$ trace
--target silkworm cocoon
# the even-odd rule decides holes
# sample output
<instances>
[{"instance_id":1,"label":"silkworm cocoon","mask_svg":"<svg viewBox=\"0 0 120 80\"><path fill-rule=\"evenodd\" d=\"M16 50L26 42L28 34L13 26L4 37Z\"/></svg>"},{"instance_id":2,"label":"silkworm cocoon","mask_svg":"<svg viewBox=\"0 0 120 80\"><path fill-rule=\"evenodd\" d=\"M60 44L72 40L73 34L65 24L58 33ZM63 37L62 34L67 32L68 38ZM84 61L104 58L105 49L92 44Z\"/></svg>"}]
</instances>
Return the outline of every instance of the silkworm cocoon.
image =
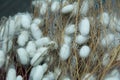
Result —
<instances>
[{"instance_id":1,"label":"silkworm cocoon","mask_svg":"<svg viewBox=\"0 0 120 80\"><path fill-rule=\"evenodd\" d=\"M109 14L107 12L103 12L101 15L101 20L102 26L103 24L106 28L109 23L110 17L109 19Z\"/></svg>"},{"instance_id":2,"label":"silkworm cocoon","mask_svg":"<svg viewBox=\"0 0 120 80\"><path fill-rule=\"evenodd\" d=\"M30 26L32 19L31 15L28 13L24 13L23 15L22 13L21 20L21 24L23 28L28 29L30 28Z\"/></svg>"},{"instance_id":3,"label":"silkworm cocoon","mask_svg":"<svg viewBox=\"0 0 120 80\"><path fill-rule=\"evenodd\" d=\"M63 14L71 13L73 11L74 7L74 5L73 4L69 4L65 6L64 6L61 11Z\"/></svg>"},{"instance_id":4,"label":"silkworm cocoon","mask_svg":"<svg viewBox=\"0 0 120 80\"><path fill-rule=\"evenodd\" d=\"M70 46L66 44L63 44L60 50L59 57L60 55L61 60L63 60L63 61L68 59L68 58L70 55Z\"/></svg>"},{"instance_id":5,"label":"silkworm cocoon","mask_svg":"<svg viewBox=\"0 0 120 80\"><path fill-rule=\"evenodd\" d=\"M56 1L54 1L51 5L51 11L54 12L54 13L59 11L60 7L60 2Z\"/></svg>"},{"instance_id":6,"label":"silkworm cocoon","mask_svg":"<svg viewBox=\"0 0 120 80\"><path fill-rule=\"evenodd\" d=\"M80 10L80 14L86 16L87 13L89 9L89 4L88 0L84 0L81 6Z\"/></svg>"},{"instance_id":7,"label":"silkworm cocoon","mask_svg":"<svg viewBox=\"0 0 120 80\"><path fill-rule=\"evenodd\" d=\"M96 80L96 78L93 74L87 73L83 78L82 80Z\"/></svg>"},{"instance_id":8,"label":"silkworm cocoon","mask_svg":"<svg viewBox=\"0 0 120 80\"><path fill-rule=\"evenodd\" d=\"M40 13L41 15L45 15L47 11L48 7L47 3L46 2L42 2L42 5L40 9Z\"/></svg>"},{"instance_id":9,"label":"silkworm cocoon","mask_svg":"<svg viewBox=\"0 0 120 80\"><path fill-rule=\"evenodd\" d=\"M53 72L48 72L43 78L42 80L55 80L55 77Z\"/></svg>"},{"instance_id":10,"label":"silkworm cocoon","mask_svg":"<svg viewBox=\"0 0 120 80\"><path fill-rule=\"evenodd\" d=\"M65 31L65 33L69 35L74 33L75 31L75 25L73 24L68 24L70 25L66 26Z\"/></svg>"},{"instance_id":11,"label":"silkworm cocoon","mask_svg":"<svg viewBox=\"0 0 120 80\"><path fill-rule=\"evenodd\" d=\"M103 80L120 80L120 77L112 76L113 77L109 76L111 77L107 77Z\"/></svg>"},{"instance_id":12,"label":"silkworm cocoon","mask_svg":"<svg viewBox=\"0 0 120 80\"><path fill-rule=\"evenodd\" d=\"M11 19L9 23L9 34L12 38L14 36L16 28L15 23L15 21Z\"/></svg>"},{"instance_id":13,"label":"silkworm cocoon","mask_svg":"<svg viewBox=\"0 0 120 80\"><path fill-rule=\"evenodd\" d=\"M21 21L22 17L20 16L23 14L19 13L15 15L14 18L16 28L17 32L21 27Z\"/></svg>"},{"instance_id":14,"label":"silkworm cocoon","mask_svg":"<svg viewBox=\"0 0 120 80\"><path fill-rule=\"evenodd\" d=\"M42 47L48 45L50 43L50 39L48 37L45 37L41 38L35 41L35 42L38 47Z\"/></svg>"},{"instance_id":15,"label":"silkworm cocoon","mask_svg":"<svg viewBox=\"0 0 120 80\"><path fill-rule=\"evenodd\" d=\"M33 57L31 60L30 64L33 66L39 65L43 60L45 55L48 53L48 48L44 47L40 48L39 47L39 51L38 49L37 52Z\"/></svg>"},{"instance_id":16,"label":"silkworm cocoon","mask_svg":"<svg viewBox=\"0 0 120 80\"><path fill-rule=\"evenodd\" d=\"M72 38L70 36L66 35L64 35L64 44L70 45L72 41Z\"/></svg>"},{"instance_id":17,"label":"silkworm cocoon","mask_svg":"<svg viewBox=\"0 0 120 80\"><path fill-rule=\"evenodd\" d=\"M38 24L36 25L43 26L44 24L44 20L40 18L35 18L33 21L33 23Z\"/></svg>"},{"instance_id":18,"label":"silkworm cocoon","mask_svg":"<svg viewBox=\"0 0 120 80\"><path fill-rule=\"evenodd\" d=\"M85 36L89 34L90 30L90 23L88 18L86 16L84 19L83 18L79 24L79 30L82 36L83 35Z\"/></svg>"},{"instance_id":19,"label":"silkworm cocoon","mask_svg":"<svg viewBox=\"0 0 120 80\"><path fill-rule=\"evenodd\" d=\"M20 35L18 37L17 42L19 46L24 46L28 40L29 38L29 33L26 31L22 31Z\"/></svg>"},{"instance_id":20,"label":"silkworm cocoon","mask_svg":"<svg viewBox=\"0 0 120 80\"><path fill-rule=\"evenodd\" d=\"M76 41L75 39L76 43L78 43L80 45L86 43L88 40L89 39L88 36L84 36L79 34L78 36L77 34Z\"/></svg>"},{"instance_id":21,"label":"silkworm cocoon","mask_svg":"<svg viewBox=\"0 0 120 80\"><path fill-rule=\"evenodd\" d=\"M70 77L66 76L61 80L71 80Z\"/></svg>"},{"instance_id":22,"label":"silkworm cocoon","mask_svg":"<svg viewBox=\"0 0 120 80\"><path fill-rule=\"evenodd\" d=\"M5 59L5 54L1 49L0 51L0 68L4 65Z\"/></svg>"},{"instance_id":23,"label":"silkworm cocoon","mask_svg":"<svg viewBox=\"0 0 120 80\"><path fill-rule=\"evenodd\" d=\"M31 23L31 29L32 35L34 39L40 39L42 36L42 32L39 28L37 24L33 23L32 25Z\"/></svg>"},{"instance_id":24,"label":"silkworm cocoon","mask_svg":"<svg viewBox=\"0 0 120 80\"><path fill-rule=\"evenodd\" d=\"M7 73L6 80L16 80L16 72L15 68L9 68Z\"/></svg>"},{"instance_id":25,"label":"silkworm cocoon","mask_svg":"<svg viewBox=\"0 0 120 80\"><path fill-rule=\"evenodd\" d=\"M26 47L26 50L30 57L33 57L36 51L36 45L34 41L29 41Z\"/></svg>"},{"instance_id":26,"label":"silkworm cocoon","mask_svg":"<svg viewBox=\"0 0 120 80\"><path fill-rule=\"evenodd\" d=\"M23 77L20 75L18 75L16 79L17 80L23 80Z\"/></svg>"},{"instance_id":27,"label":"silkworm cocoon","mask_svg":"<svg viewBox=\"0 0 120 80\"><path fill-rule=\"evenodd\" d=\"M46 64L41 65L36 66L35 70L36 69L33 75L33 80L41 80L43 76L47 69L48 65Z\"/></svg>"},{"instance_id":28,"label":"silkworm cocoon","mask_svg":"<svg viewBox=\"0 0 120 80\"><path fill-rule=\"evenodd\" d=\"M108 64L110 60L110 55L107 53L106 52L103 56L102 63L103 66L109 65Z\"/></svg>"},{"instance_id":29,"label":"silkworm cocoon","mask_svg":"<svg viewBox=\"0 0 120 80\"><path fill-rule=\"evenodd\" d=\"M90 52L90 47L86 45L83 45L80 50L79 52L79 56L82 58L85 58L89 56Z\"/></svg>"},{"instance_id":30,"label":"silkworm cocoon","mask_svg":"<svg viewBox=\"0 0 120 80\"><path fill-rule=\"evenodd\" d=\"M101 44L103 47L107 47L108 46L114 41L115 37L113 34L109 34L107 35L101 40Z\"/></svg>"},{"instance_id":31,"label":"silkworm cocoon","mask_svg":"<svg viewBox=\"0 0 120 80\"><path fill-rule=\"evenodd\" d=\"M24 48L21 48L17 49L18 58L19 58L21 64L26 65L28 64L30 59L29 60L29 55L28 54Z\"/></svg>"}]
</instances>

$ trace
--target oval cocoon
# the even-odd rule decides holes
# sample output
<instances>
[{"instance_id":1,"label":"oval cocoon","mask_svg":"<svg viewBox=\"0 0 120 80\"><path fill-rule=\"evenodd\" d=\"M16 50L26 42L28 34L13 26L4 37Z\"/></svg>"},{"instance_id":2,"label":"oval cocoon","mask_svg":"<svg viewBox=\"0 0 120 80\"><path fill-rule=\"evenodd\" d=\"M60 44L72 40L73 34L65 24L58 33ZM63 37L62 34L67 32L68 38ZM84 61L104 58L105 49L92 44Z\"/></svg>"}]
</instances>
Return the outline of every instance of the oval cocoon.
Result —
<instances>
[{"instance_id":1,"label":"oval cocoon","mask_svg":"<svg viewBox=\"0 0 120 80\"><path fill-rule=\"evenodd\" d=\"M74 5L73 4L69 4L65 6L64 6L61 11L63 14L71 13L73 11Z\"/></svg>"}]
</instances>

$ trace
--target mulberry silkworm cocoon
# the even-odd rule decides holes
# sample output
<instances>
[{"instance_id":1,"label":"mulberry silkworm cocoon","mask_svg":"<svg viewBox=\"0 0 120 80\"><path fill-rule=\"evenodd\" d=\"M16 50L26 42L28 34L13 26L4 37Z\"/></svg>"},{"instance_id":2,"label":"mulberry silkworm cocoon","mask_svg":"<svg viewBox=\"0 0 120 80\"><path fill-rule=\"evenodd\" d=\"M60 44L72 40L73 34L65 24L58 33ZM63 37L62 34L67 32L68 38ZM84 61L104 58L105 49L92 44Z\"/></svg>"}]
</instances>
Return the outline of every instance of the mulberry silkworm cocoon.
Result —
<instances>
[{"instance_id":1,"label":"mulberry silkworm cocoon","mask_svg":"<svg viewBox=\"0 0 120 80\"><path fill-rule=\"evenodd\" d=\"M64 76L62 80L71 80L70 77L66 76L65 77Z\"/></svg>"},{"instance_id":2,"label":"mulberry silkworm cocoon","mask_svg":"<svg viewBox=\"0 0 120 80\"><path fill-rule=\"evenodd\" d=\"M70 36L66 35L64 35L64 44L70 45L72 41L72 38Z\"/></svg>"},{"instance_id":3,"label":"mulberry silkworm cocoon","mask_svg":"<svg viewBox=\"0 0 120 80\"><path fill-rule=\"evenodd\" d=\"M82 58L85 58L89 56L90 52L90 47L86 45L83 45L80 50L79 52L79 56Z\"/></svg>"},{"instance_id":4,"label":"mulberry silkworm cocoon","mask_svg":"<svg viewBox=\"0 0 120 80\"><path fill-rule=\"evenodd\" d=\"M42 47L48 45L51 40L50 41L49 37L45 37L41 38L35 41L35 42L38 47Z\"/></svg>"},{"instance_id":5,"label":"mulberry silkworm cocoon","mask_svg":"<svg viewBox=\"0 0 120 80\"><path fill-rule=\"evenodd\" d=\"M63 44L60 50L59 57L60 55L61 60L63 60L63 61L68 59L68 58L70 55L70 46L66 44Z\"/></svg>"},{"instance_id":6,"label":"mulberry silkworm cocoon","mask_svg":"<svg viewBox=\"0 0 120 80\"><path fill-rule=\"evenodd\" d=\"M19 13L15 15L14 18L16 28L17 32L21 27L21 21L22 17L20 16L23 14Z\"/></svg>"},{"instance_id":7,"label":"mulberry silkworm cocoon","mask_svg":"<svg viewBox=\"0 0 120 80\"><path fill-rule=\"evenodd\" d=\"M21 15L21 24L23 28L28 29L30 28L30 25L32 21L32 18L30 14L29 13L25 13Z\"/></svg>"},{"instance_id":8,"label":"mulberry silkworm cocoon","mask_svg":"<svg viewBox=\"0 0 120 80\"><path fill-rule=\"evenodd\" d=\"M103 66L109 65L108 64L110 60L110 55L107 53L106 52L103 56L102 63Z\"/></svg>"},{"instance_id":9,"label":"mulberry silkworm cocoon","mask_svg":"<svg viewBox=\"0 0 120 80\"><path fill-rule=\"evenodd\" d=\"M55 80L55 77L53 72L49 72L41 79L44 80Z\"/></svg>"},{"instance_id":10,"label":"mulberry silkworm cocoon","mask_svg":"<svg viewBox=\"0 0 120 80\"><path fill-rule=\"evenodd\" d=\"M54 1L51 5L51 11L54 12L54 13L59 11L60 7L60 2L58 1Z\"/></svg>"},{"instance_id":11,"label":"mulberry silkworm cocoon","mask_svg":"<svg viewBox=\"0 0 120 80\"><path fill-rule=\"evenodd\" d=\"M84 0L81 6L80 10L80 14L86 16L87 13L89 9L89 4L88 0Z\"/></svg>"},{"instance_id":12,"label":"mulberry silkworm cocoon","mask_svg":"<svg viewBox=\"0 0 120 80\"><path fill-rule=\"evenodd\" d=\"M69 35L74 33L75 31L75 25L74 24L70 24L68 25L67 25L65 29L65 33Z\"/></svg>"},{"instance_id":13,"label":"mulberry silkworm cocoon","mask_svg":"<svg viewBox=\"0 0 120 80\"><path fill-rule=\"evenodd\" d=\"M42 2L42 5L40 9L40 13L41 15L45 15L47 11L48 7L47 3L46 2Z\"/></svg>"},{"instance_id":14,"label":"mulberry silkworm cocoon","mask_svg":"<svg viewBox=\"0 0 120 80\"><path fill-rule=\"evenodd\" d=\"M44 20L40 18L35 18L33 21L33 23L38 24L36 25L43 26L44 24Z\"/></svg>"},{"instance_id":15,"label":"mulberry silkworm cocoon","mask_svg":"<svg viewBox=\"0 0 120 80\"><path fill-rule=\"evenodd\" d=\"M48 48L44 47L40 48L39 47L39 51L38 49L37 52L33 57L31 60L31 63L29 63L33 66L39 65L43 60L45 55L48 53Z\"/></svg>"},{"instance_id":16,"label":"mulberry silkworm cocoon","mask_svg":"<svg viewBox=\"0 0 120 80\"><path fill-rule=\"evenodd\" d=\"M36 69L34 72L33 76L33 80L41 80L48 67L48 65L46 64L42 64L44 65L40 65L36 66L35 70Z\"/></svg>"},{"instance_id":17,"label":"mulberry silkworm cocoon","mask_svg":"<svg viewBox=\"0 0 120 80\"><path fill-rule=\"evenodd\" d=\"M18 75L16 79L17 80L23 80L23 77L20 75Z\"/></svg>"},{"instance_id":18,"label":"mulberry silkworm cocoon","mask_svg":"<svg viewBox=\"0 0 120 80\"><path fill-rule=\"evenodd\" d=\"M89 39L88 36L84 36L79 34L78 36L77 34L76 41L75 39L76 43L78 43L80 45L86 43L88 40Z\"/></svg>"},{"instance_id":19,"label":"mulberry silkworm cocoon","mask_svg":"<svg viewBox=\"0 0 120 80\"><path fill-rule=\"evenodd\" d=\"M20 35L19 34L17 42L19 46L24 46L28 40L29 39L29 35L28 31L22 31Z\"/></svg>"},{"instance_id":20,"label":"mulberry silkworm cocoon","mask_svg":"<svg viewBox=\"0 0 120 80\"><path fill-rule=\"evenodd\" d=\"M11 19L9 23L9 34L12 38L14 36L16 28L15 23L15 21Z\"/></svg>"},{"instance_id":21,"label":"mulberry silkworm cocoon","mask_svg":"<svg viewBox=\"0 0 120 80\"><path fill-rule=\"evenodd\" d=\"M81 34L82 35L87 36L89 34L90 30L90 23L88 18L86 16L84 19L83 18L79 24L79 30Z\"/></svg>"},{"instance_id":22,"label":"mulberry silkworm cocoon","mask_svg":"<svg viewBox=\"0 0 120 80\"><path fill-rule=\"evenodd\" d=\"M74 5L73 4L69 4L65 6L64 6L61 11L63 14L71 13L73 11L74 7Z\"/></svg>"},{"instance_id":23,"label":"mulberry silkworm cocoon","mask_svg":"<svg viewBox=\"0 0 120 80\"><path fill-rule=\"evenodd\" d=\"M8 70L6 78L6 80L16 80L16 72L15 68L10 67Z\"/></svg>"},{"instance_id":24,"label":"mulberry silkworm cocoon","mask_svg":"<svg viewBox=\"0 0 120 80\"><path fill-rule=\"evenodd\" d=\"M108 46L113 42L115 38L114 34L110 34L106 35L101 41L101 45L104 47L107 47Z\"/></svg>"},{"instance_id":25,"label":"mulberry silkworm cocoon","mask_svg":"<svg viewBox=\"0 0 120 80\"><path fill-rule=\"evenodd\" d=\"M18 58L19 58L21 64L26 65L28 64L30 59L29 60L29 55L28 54L24 48L21 48L17 49Z\"/></svg>"},{"instance_id":26,"label":"mulberry silkworm cocoon","mask_svg":"<svg viewBox=\"0 0 120 80\"><path fill-rule=\"evenodd\" d=\"M26 47L26 50L30 57L33 57L36 51L36 45L34 41L29 41Z\"/></svg>"},{"instance_id":27,"label":"mulberry silkworm cocoon","mask_svg":"<svg viewBox=\"0 0 120 80\"><path fill-rule=\"evenodd\" d=\"M4 65L5 59L5 54L1 49L0 51L0 68Z\"/></svg>"},{"instance_id":28,"label":"mulberry silkworm cocoon","mask_svg":"<svg viewBox=\"0 0 120 80\"><path fill-rule=\"evenodd\" d=\"M103 24L106 28L107 26L108 25L110 20L109 15L107 12L103 12L101 15L101 20L102 26Z\"/></svg>"},{"instance_id":29,"label":"mulberry silkworm cocoon","mask_svg":"<svg viewBox=\"0 0 120 80\"><path fill-rule=\"evenodd\" d=\"M32 35L34 39L40 39L42 36L42 32L39 28L37 24L33 23L32 25L31 23L31 29Z\"/></svg>"}]
</instances>

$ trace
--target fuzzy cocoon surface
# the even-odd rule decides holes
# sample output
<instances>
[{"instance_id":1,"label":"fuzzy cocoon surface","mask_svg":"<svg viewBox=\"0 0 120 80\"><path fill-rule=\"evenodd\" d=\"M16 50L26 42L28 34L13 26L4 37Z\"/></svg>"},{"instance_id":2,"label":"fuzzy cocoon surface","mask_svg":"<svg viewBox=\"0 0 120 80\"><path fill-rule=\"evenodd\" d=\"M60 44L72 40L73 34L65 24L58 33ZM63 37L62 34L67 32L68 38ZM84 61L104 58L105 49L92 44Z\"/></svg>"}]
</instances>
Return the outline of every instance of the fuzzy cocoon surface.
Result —
<instances>
[{"instance_id":1,"label":"fuzzy cocoon surface","mask_svg":"<svg viewBox=\"0 0 120 80\"><path fill-rule=\"evenodd\" d=\"M82 58L87 58L89 56L90 52L90 47L86 45L83 45L80 50L79 52L79 56Z\"/></svg>"},{"instance_id":2,"label":"fuzzy cocoon surface","mask_svg":"<svg viewBox=\"0 0 120 80\"><path fill-rule=\"evenodd\" d=\"M0 51L0 68L4 65L5 59L5 54L1 49Z\"/></svg>"},{"instance_id":3,"label":"fuzzy cocoon surface","mask_svg":"<svg viewBox=\"0 0 120 80\"><path fill-rule=\"evenodd\" d=\"M109 23L110 19L109 18L109 14L107 12L103 12L101 15L101 19L102 17L101 22L106 28Z\"/></svg>"},{"instance_id":4,"label":"fuzzy cocoon surface","mask_svg":"<svg viewBox=\"0 0 120 80\"><path fill-rule=\"evenodd\" d=\"M36 45L34 41L29 41L26 47L26 50L30 57L33 57L36 51Z\"/></svg>"},{"instance_id":5,"label":"fuzzy cocoon surface","mask_svg":"<svg viewBox=\"0 0 120 80\"><path fill-rule=\"evenodd\" d=\"M68 59L68 58L70 55L70 46L66 44L63 44L60 50L59 57L60 55L61 60L63 60L63 61Z\"/></svg>"},{"instance_id":6,"label":"fuzzy cocoon surface","mask_svg":"<svg viewBox=\"0 0 120 80\"><path fill-rule=\"evenodd\" d=\"M74 7L74 5L73 4L69 4L65 6L64 6L61 11L63 14L71 13L73 11Z\"/></svg>"},{"instance_id":7,"label":"fuzzy cocoon surface","mask_svg":"<svg viewBox=\"0 0 120 80\"><path fill-rule=\"evenodd\" d=\"M9 68L7 73L6 80L16 80L16 72L15 68Z\"/></svg>"},{"instance_id":8,"label":"fuzzy cocoon surface","mask_svg":"<svg viewBox=\"0 0 120 80\"><path fill-rule=\"evenodd\" d=\"M110 55L107 53L106 52L103 56L102 65L104 66L108 65L108 64L110 60Z\"/></svg>"},{"instance_id":9,"label":"fuzzy cocoon surface","mask_svg":"<svg viewBox=\"0 0 120 80\"><path fill-rule=\"evenodd\" d=\"M74 33L75 31L75 25L73 24L68 24L70 25L66 26L65 31L65 33L69 35Z\"/></svg>"},{"instance_id":10,"label":"fuzzy cocoon surface","mask_svg":"<svg viewBox=\"0 0 120 80\"><path fill-rule=\"evenodd\" d=\"M88 40L89 39L88 36L84 36L79 34L78 36L77 34L76 41L75 39L76 43L78 43L80 45L86 43Z\"/></svg>"},{"instance_id":11,"label":"fuzzy cocoon surface","mask_svg":"<svg viewBox=\"0 0 120 80\"><path fill-rule=\"evenodd\" d=\"M20 35L18 37L17 42L19 46L24 46L29 39L29 35L28 31L22 31Z\"/></svg>"},{"instance_id":12,"label":"fuzzy cocoon surface","mask_svg":"<svg viewBox=\"0 0 120 80\"><path fill-rule=\"evenodd\" d=\"M26 65L28 64L30 59L29 60L29 55L28 54L24 48L21 48L17 49L18 58L19 58L21 64Z\"/></svg>"},{"instance_id":13,"label":"fuzzy cocoon surface","mask_svg":"<svg viewBox=\"0 0 120 80\"><path fill-rule=\"evenodd\" d=\"M86 17L84 18L83 18L79 24L79 30L81 34L82 35L87 36L89 34L90 30L90 23L88 18Z\"/></svg>"},{"instance_id":14,"label":"fuzzy cocoon surface","mask_svg":"<svg viewBox=\"0 0 120 80\"><path fill-rule=\"evenodd\" d=\"M16 79L17 80L23 80L23 77L20 75L18 75Z\"/></svg>"},{"instance_id":15,"label":"fuzzy cocoon surface","mask_svg":"<svg viewBox=\"0 0 120 80\"><path fill-rule=\"evenodd\" d=\"M70 45L72 42L72 37L67 35L64 35L64 44Z\"/></svg>"},{"instance_id":16,"label":"fuzzy cocoon surface","mask_svg":"<svg viewBox=\"0 0 120 80\"><path fill-rule=\"evenodd\" d=\"M60 3L58 1L54 1L51 5L51 11L54 12L58 12L60 8Z\"/></svg>"},{"instance_id":17,"label":"fuzzy cocoon surface","mask_svg":"<svg viewBox=\"0 0 120 80\"><path fill-rule=\"evenodd\" d=\"M40 39L42 36L42 32L39 28L37 24L33 23L32 25L31 23L31 32L34 39Z\"/></svg>"}]
</instances>

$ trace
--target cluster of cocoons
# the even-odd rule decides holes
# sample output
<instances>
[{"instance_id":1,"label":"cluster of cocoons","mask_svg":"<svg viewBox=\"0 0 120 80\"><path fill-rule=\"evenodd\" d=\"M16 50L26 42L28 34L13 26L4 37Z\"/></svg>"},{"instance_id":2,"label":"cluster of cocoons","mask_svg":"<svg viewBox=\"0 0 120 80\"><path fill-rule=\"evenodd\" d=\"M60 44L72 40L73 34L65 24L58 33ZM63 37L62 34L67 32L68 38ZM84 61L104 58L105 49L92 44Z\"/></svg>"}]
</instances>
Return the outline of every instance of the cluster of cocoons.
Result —
<instances>
[{"instance_id":1,"label":"cluster of cocoons","mask_svg":"<svg viewBox=\"0 0 120 80\"><path fill-rule=\"evenodd\" d=\"M71 50L75 47L78 46L77 53L80 59L87 60L92 52L92 47L91 47L89 42L91 38L91 20L89 15L88 17L88 12L91 7L93 6L94 2L93 0L89 1L90 0L83 0L82 5L81 3L80 9L78 2L69 3L69 1L68 0L64 0L61 2L57 0L38 0L31 1L33 6L38 8L39 10L38 11L39 17L34 17L32 13L19 13L12 17L9 17L4 26L0 28L0 40L3 40L1 45L0 46L0 68L4 67L5 66L7 74L6 75L6 80L22 80L25 78L19 74L17 74L17 71L14 65L14 60L12 65L9 65L10 59L11 59L10 55L14 55L18 62L24 66L24 67L29 66L31 67L29 78L29 80L57 80L63 71L59 68L54 67L54 71L49 70L49 63L53 64L51 60L51 63L49 58L53 58L52 57L49 53L54 50L59 50L57 55L59 55L59 56L58 60L62 61L66 61L71 55L73 51ZM100 42L98 46L101 46L106 49L106 48L110 48L117 47L119 44L120 35L119 37L120 27L120 20L117 20L116 16L112 15L112 18L109 13L104 11L96 18L98 22L100 22L102 27L98 28L101 29L105 29L106 33L103 31L100 32ZM48 18L44 18L48 12L49 10L49 13L55 15L55 16L60 13L65 16L66 14L73 18L75 18L75 16L80 15L81 17L78 22L77 25L73 22L67 23L66 24L64 28L62 37L58 36L62 38L61 40L60 47L57 42L52 40L48 35L44 37L41 27L44 27L45 25L44 19ZM105 76L104 80L120 80L120 75L119 71L116 69L110 72ZM107 51L103 54L101 62L102 66L106 67L109 64L110 60L110 55ZM96 80L97 78L97 74L86 73L86 74L82 76L81 80ZM61 78L63 80L71 80L71 77L72 76L68 75ZM11 53L10 51L14 51L14 54L13 52ZM73 46L74 42L76 44Z\"/></svg>"}]
</instances>

